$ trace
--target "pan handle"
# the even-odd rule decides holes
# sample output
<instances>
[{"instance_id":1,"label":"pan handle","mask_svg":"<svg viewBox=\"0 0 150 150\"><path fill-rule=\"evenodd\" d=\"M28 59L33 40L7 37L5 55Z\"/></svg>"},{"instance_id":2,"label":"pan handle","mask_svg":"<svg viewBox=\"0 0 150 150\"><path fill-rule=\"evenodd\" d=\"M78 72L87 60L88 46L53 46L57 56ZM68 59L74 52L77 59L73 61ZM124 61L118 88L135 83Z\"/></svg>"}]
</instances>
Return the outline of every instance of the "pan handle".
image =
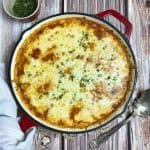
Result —
<instances>
[{"instance_id":1,"label":"pan handle","mask_svg":"<svg viewBox=\"0 0 150 150\"><path fill-rule=\"evenodd\" d=\"M95 15L103 19L105 18L103 17L109 16L110 16L110 15L114 17L123 23L125 27L125 35L129 40L130 38L130 37L132 30L132 25L128 19L127 19L122 15L116 11L111 9L104 11L97 14Z\"/></svg>"},{"instance_id":2,"label":"pan handle","mask_svg":"<svg viewBox=\"0 0 150 150\"><path fill-rule=\"evenodd\" d=\"M27 131L28 129L32 127L37 126L37 124L30 119L26 114L22 113L21 112L21 117L19 121L20 128L21 128L23 132Z\"/></svg>"}]
</instances>

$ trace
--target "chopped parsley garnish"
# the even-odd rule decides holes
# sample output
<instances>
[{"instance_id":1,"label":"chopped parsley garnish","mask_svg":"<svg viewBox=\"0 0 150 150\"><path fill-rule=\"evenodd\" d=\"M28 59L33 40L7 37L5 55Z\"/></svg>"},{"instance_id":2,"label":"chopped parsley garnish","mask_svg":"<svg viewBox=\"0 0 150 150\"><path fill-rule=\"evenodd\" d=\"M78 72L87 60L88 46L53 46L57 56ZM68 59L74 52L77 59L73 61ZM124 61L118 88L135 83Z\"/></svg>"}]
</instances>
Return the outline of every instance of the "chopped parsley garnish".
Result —
<instances>
[{"instance_id":1,"label":"chopped parsley garnish","mask_svg":"<svg viewBox=\"0 0 150 150\"><path fill-rule=\"evenodd\" d=\"M80 81L80 87L85 87L85 84L84 83Z\"/></svg>"},{"instance_id":2,"label":"chopped parsley garnish","mask_svg":"<svg viewBox=\"0 0 150 150\"><path fill-rule=\"evenodd\" d=\"M107 46L106 44L104 47L101 48L104 50L105 50Z\"/></svg>"},{"instance_id":3,"label":"chopped parsley garnish","mask_svg":"<svg viewBox=\"0 0 150 150\"><path fill-rule=\"evenodd\" d=\"M28 73L27 76L30 77L33 75L30 73Z\"/></svg>"},{"instance_id":4,"label":"chopped parsley garnish","mask_svg":"<svg viewBox=\"0 0 150 150\"><path fill-rule=\"evenodd\" d=\"M117 80L117 77L115 76L111 79L115 81Z\"/></svg>"},{"instance_id":5,"label":"chopped parsley garnish","mask_svg":"<svg viewBox=\"0 0 150 150\"><path fill-rule=\"evenodd\" d=\"M56 68L59 69L59 65L56 65Z\"/></svg>"},{"instance_id":6,"label":"chopped parsley garnish","mask_svg":"<svg viewBox=\"0 0 150 150\"><path fill-rule=\"evenodd\" d=\"M77 41L79 44L79 46L84 48L84 51L86 49L85 42L88 40L89 36L88 32L86 32L82 31L82 35L81 39Z\"/></svg>"},{"instance_id":7,"label":"chopped parsley garnish","mask_svg":"<svg viewBox=\"0 0 150 150\"><path fill-rule=\"evenodd\" d=\"M71 78L69 79L73 81L75 77L72 73L69 78Z\"/></svg>"},{"instance_id":8,"label":"chopped parsley garnish","mask_svg":"<svg viewBox=\"0 0 150 150\"><path fill-rule=\"evenodd\" d=\"M62 70L61 70L59 65L56 65L56 67L59 71L58 72L60 75L60 77L64 77L65 75Z\"/></svg>"},{"instance_id":9,"label":"chopped parsley garnish","mask_svg":"<svg viewBox=\"0 0 150 150\"><path fill-rule=\"evenodd\" d=\"M68 50L69 54L73 53L73 50L69 51Z\"/></svg>"},{"instance_id":10,"label":"chopped parsley garnish","mask_svg":"<svg viewBox=\"0 0 150 150\"><path fill-rule=\"evenodd\" d=\"M76 59L80 59L80 55L78 55L77 54Z\"/></svg>"},{"instance_id":11,"label":"chopped parsley garnish","mask_svg":"<svg viewBox=\"0 0 150 150\"><path fill-rule=\"evenodd\" d=\"M61 96L60 94L58 98L61 99L64 95L64 93L61 94Z\"/></svg>"},{"instance_id":12,"label":"chopped parsley garnish","mask_svg":"<svg viewBox=\"0 0 150 150\"><path fill-rule=\"evenodd\" d=\"M79 101L82 101L83 99L84 98L80 98Z\"/></svg>"},{"instance_id":13,"label":"chopped parsley garnish","mask_svg":"<svg viewBox=\"0 0 150 150\"><path fill-rule=\"evenodd\" d=\"M108 76L107 79L110 79L110 76Z\"/></svg>"},{"instance_id":14,"label":"chopped parsley garnish","mask_svg":"<svg viewBox=\"0 0 150 150\"><path fill-rule=\"evenodd\" d=\"M60 77L64 77L65 75L60 69L59 71Z\"/></svg>"},{"instance_id":15,"label":"chopped parsley garnish","mask_svg":"<svg viewBox=\"0 0 150 150\"><path fill-rule=\"evenodd\" d=\"M88 40L89 36L88 32L86 32L82 31L82 40Z\"/></svg>"},{"instance_id":16,"label":"chopped parsley garnish","mask_svg":"<svg viewBox=\"0 0 150 150\"><path fill-rule=\"evenodd\" d=\"M91 80L87 78L87 75L83 77L80 79L80 87L85 87L87 83L88 84L90 81Z\"/></svg>"}]
</instances>

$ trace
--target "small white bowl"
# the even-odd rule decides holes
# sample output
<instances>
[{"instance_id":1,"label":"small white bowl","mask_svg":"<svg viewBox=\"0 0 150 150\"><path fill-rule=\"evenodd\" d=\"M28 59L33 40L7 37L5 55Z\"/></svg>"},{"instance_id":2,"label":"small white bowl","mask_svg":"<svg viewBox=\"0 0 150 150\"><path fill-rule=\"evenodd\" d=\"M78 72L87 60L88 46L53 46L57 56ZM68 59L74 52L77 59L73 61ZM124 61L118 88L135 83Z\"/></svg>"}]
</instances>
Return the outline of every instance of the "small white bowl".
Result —
<instances>
[{"instance_id":1,"label":"small white bowl","mask_svg":"<svg viewBox=\"0 0 150 150\"><path fill-rule=\"evenodd\" d=\"M41 0L36 0L37 2L37 6L34 12L28 16L24 17L18 17L13 14L13 10L12 10L14 5L16 1L17 0L3 0L3 8L6 13L6 14L15 19L22 20L35 18L37 16L40 9L40 4Z\"/></svg>"}]
</instances>

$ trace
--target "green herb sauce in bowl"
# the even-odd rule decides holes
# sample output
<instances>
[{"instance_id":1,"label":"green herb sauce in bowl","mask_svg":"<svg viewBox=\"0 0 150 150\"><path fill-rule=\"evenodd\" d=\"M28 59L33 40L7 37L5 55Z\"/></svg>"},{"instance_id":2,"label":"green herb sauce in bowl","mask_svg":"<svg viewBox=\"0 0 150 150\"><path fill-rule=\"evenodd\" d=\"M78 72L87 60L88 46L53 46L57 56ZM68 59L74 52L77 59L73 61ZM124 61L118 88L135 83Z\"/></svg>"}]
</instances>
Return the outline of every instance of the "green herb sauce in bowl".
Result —
<instances>
[{"instance_id":1,"label":"green herb sauce in bowl","mask_svg":"<svg viewBox=\"0 0 150 150\"><path fill-rule=\"evenodd\" d=\"M37 1L35 0L16 0L16 1L13 7L13 12L16 17L26 17L30 15L36 10L37 6Z\"/></svg>"}]
</instances>

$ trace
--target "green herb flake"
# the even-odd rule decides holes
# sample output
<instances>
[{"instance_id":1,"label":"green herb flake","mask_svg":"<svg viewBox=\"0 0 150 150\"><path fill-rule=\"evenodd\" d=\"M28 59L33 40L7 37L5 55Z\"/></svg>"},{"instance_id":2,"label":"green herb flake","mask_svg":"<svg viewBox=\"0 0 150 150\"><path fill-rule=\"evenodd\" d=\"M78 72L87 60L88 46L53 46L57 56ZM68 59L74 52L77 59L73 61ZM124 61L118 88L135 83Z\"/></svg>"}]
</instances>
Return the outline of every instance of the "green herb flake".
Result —
<instances>
[{"instance_id":1,"label":"green herb flake","mask_svg":"<svg viewBox=\"0 0 150 150\"><path fill-rule=\"evenodd\" d=\"M58 82L61 83L62 83L60 79Z\"/></svg>"},{"instance_id":2,"label":"green herb flake","mask_svg":"<svg viewBox=\"0 0 150 150\"><path fill-rule=\"evenodd\" d=\"M102 77L102 74L99 74L96 76L101 77Z\"/></svg>"},{"instance_id":3,"label":"green herb flake","mask_svg":"<svg viewBox=\"0 0 150 150\"><path fill-rule=\"evenodd\" d=\"M67 52L69 52L69 54L73 53L73 51L72 50Z\"/></svg>"},{"instance_id":4,"label":"green herb flake","mask_svg":"<svg viewBox=\"0 0 150 150\"><path fill-rule=\"evenodd\" d=\"M117 79L117 77L115 76L111 79L114 81L118 80Z\"/></svg>"},{"instance_id":5,"label":"green herb flake","mask_svg":"<svg viewBox=\"0 0 150 150\"><path fill-rule=\"evenodd\" d=\"M59 65L56 65L56 68L59 69Z\"/></svg>"},{"instance_id":6,"label":"green herb flake","mask_svg":"<svg viewBox=\"0 0 150 150\"><path fill-rule=\"evenodd\" d=\"M28 73L27 76L30 77L33 75L30 73Z\"/></svg>"},{"instance_id":7,"label":"green herb flake","mask_svg":"<svg viewBox=\"0 0 150 150\"><path fill-rule=\"evenodd\" d=\"M104 50L105 50L107 46L106 44L104 47L101 48Z\"/></svg>"},{"instance_id":8,"label":"green herb flake","mask_svg":"<svg viewBox=\"0 0 150 150\"><path fill-rule=\"evenodd\" d=\"M108 76L107 79L110 79L112 77Z\"/></svg>"},{"instance_id":9,"label":"green herb flake","mask_svg":"<svg viewBox=\"0 0 150 150\"><path fill-rule=\"evenodd\" d=\"M80 98L79 101L82 101L83 99L84 98Z\"/></svg>"},{"instance_id":10,"label":"green herb flake","mask_svg":"<svg viewBox=\"0 0 150 150\"><path fill-rule=\"evenodd\" d=\"M72 82L73 81L75 77L72 73L69 78Z\"/></svg>"},{"instance_id":11,"label":"green herb flake","mask_svg":"<svg viewBox=\"0 0 150 150\"><path fill-rule=\"evenodd\" d=\"M80 59L80 55L78 55L77 54L76 59Z\"/></svg>"},{"instance_id":12,"label":"green herb flake","mask_svg":"<svg viewBox=\"0 0 150 150\"><path fill-rule=\"evenodd\" d=\"M79 46L84 48L84 52L86 49L86 45L85 44L87 43L84 43L88 40L89 36L88 32L86 32L82 31L82 35L81 39L77 41L79 44Z\"/></svg>"},{"instance_id":13,"label":"green herb flake","mask_svg":"<svg viewBox=\"0 0 150 150\"><path fill-rule=\"evenodd\" d=\"M55 34L58 34L60 32L56 31Z\"/></svg>"},{"instance_id":14,"label":"green herb flake","mask_svg":"<svg viewBox=\"0 0 150 150\"><path fill-rule=\"evenodd\" d=\"M59 95L58 99L60 99L65 95L63 93Z\"/></svg>"}]
</instances>

